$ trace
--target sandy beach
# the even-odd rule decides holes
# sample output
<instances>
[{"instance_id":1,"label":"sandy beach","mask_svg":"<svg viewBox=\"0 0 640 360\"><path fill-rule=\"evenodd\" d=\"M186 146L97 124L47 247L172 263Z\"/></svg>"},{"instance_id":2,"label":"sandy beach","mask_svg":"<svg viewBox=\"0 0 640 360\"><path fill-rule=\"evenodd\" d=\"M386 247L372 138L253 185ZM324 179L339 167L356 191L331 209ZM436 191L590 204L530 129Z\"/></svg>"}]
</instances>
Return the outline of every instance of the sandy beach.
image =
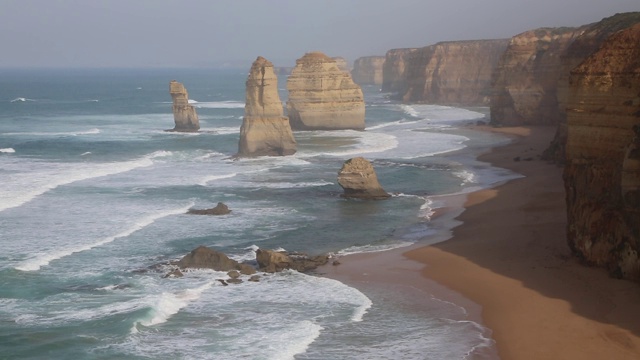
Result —
<instances>
[{"instance_id":1,"label":"sandy beach","mask_svg":"<svg viewBox=\"0 0 640 360\"><path fill-rule=\"evenodd\" d=\"M424 295L452 299L469 310L469 317L477 319L490 329L501 359L640 359L640 285L628 281L613 279L603 270L582 265L571 254L565 240L566 218L562 168L539 159L539 155L549 143L555 131L553 127L480 129L500 132L515 138L511 144L496 148L478 158L495 166L512 170L525 176L495 188L469 194L464 203L465 210L457 219L463 223L454 229L452 239L430 246L420 246L381 253L356 255L342 258L339 266L326 267L327 275L359 288L394 284L419 289ZM483 358L497 358L497 354L479 354Z\"/></svg>"}]
</instances>

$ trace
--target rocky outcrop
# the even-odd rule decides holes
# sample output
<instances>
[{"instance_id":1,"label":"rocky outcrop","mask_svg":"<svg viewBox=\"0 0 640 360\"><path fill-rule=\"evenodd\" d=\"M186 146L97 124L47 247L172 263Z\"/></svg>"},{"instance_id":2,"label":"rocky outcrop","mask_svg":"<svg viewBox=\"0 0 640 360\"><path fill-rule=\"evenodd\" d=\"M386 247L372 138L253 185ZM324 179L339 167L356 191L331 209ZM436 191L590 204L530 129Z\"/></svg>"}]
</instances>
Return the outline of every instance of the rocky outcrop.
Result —
<instances>
[{"instance_id":1,"label":"rocky outcrop","mask_svg":"<svg viewBox=\"0 0 640 360\"><path fill-rule=\"evenodd\" d=\"M379 183L373 167L369 161L361 157L357 157L345 161L341 169L338 174L338 183L344 190L343 197L351 198L374 199L385 199L391 196L384 191Z\"/></svg>"},{"instance_id":2,"label":"rocky outcrop","mask_svg":"<svg viewBox=\"0 0 640 360\"><path fill-rule=\"evenodd\" d=\"M407 80L405 76L406 64L406 59L414 52L418 50L417 48L408 48L404 49L393 49L386 52L383 68L383 81L381 91L399 94L404 94L407 88Z\"/></svg>"},{"instance_id":3,"label":"rocky outcrop","mask_svg":"<svg viewBox=\"0 0 640 360\"><path fill-rule=\"evenodd\" d=\"M468 105L485 105L489 103L492 74L509 41L507 39L493 40L461 41L443 42L422 48L410 53L406 60L405 76L407 85L402 97L403 102L415 102L437 104Z\"/></svg>"},{"instance_id":4,"label":"rocky outcrop","mask_svg":"<svg viewBox=\"0 0 640 360\"><path fill-rule=\"evenodd\" d=\"M316 269L318 266L325 265L329 259L328 255L309 256L305 254L296 253L290 254L283 251L276 251L272 250L258 249L256 253L256 260L258 264L259 270L270 273L277 272L287 269L291 269L301 272L307 272Z\"/></svg>"},{"instance_id":5,"label":"rocky outcrop","mask_svg":"<svg viewBox=\"0 0 640 360\"><path fill-rule=\"evenodd\" d=\"M638 255L640 248L640 23L610 36L599 49L571 72L569 94L567 104L567 135L566 152L567 160L564 176L567 198L568 224L568 241L572 250L590 264L606 267L614 276L640 280L640 261Z\"/></svg>"},{"instance_id":6,"label":"rocky outcrop","mask_svg":"<svg viewBox=\"0 0 640 360\"><path fill-rule=\"evenodd\" d=\"M246 275L254 274L256 271L253 267L247 264L242 264L232 259L228 258L228 256L221 252L213 250L204 246L199 246L174 264L175 265L182 269L191 268L212 269L218 271L226 271L237 270Z\"/></svg>"},{"instance_id":7,"label":"rocky outcrop","mask_svg":"<svg viewBox=\"0 0 640 360\"><path fill-rule=\"evenodd\" d=\"M231 211L225 203L219 202L216 206L216 207L208 209L189 209L186 214L201 215L225 215L230 213Z\"/></svg>"},{"instance_id":8,"label":"rocky outcrop","mask_svg":"<svg viewBox=\"0 0 640 360\"><path fill-rule=\"evenodd\" d=\"M353 82L349 74L339 69L335 61L324 54L319 52L311 52L296 61L296 65L288 79L287 86L289 93L287 108L291 128L295 130L335 130L348 129L363 130L365 126L365 110L363 94L361 88Z\"/></svg>"},{"instance_id":9,"label":"rocky outcrop","mask_svg":"<svg viewBox=\"0 0 640 360\"><path fill-rule=\"evenodd\" d=\"M386 58L382 56L367 56L365 57L361 57L355 60L351 75L354 82L360 85L381 85L383 81L383 66Z\"/></svg>"},{"instance_id":10,"label":"rocky outcrop","mask_svg":"<svg viewBox=\"0 0 640 360\"><path fill-rule=\"evenodd\" d=\"M238 156L277 156L290 155L296 153L296 143L292 133L288 118L283 116L283 107L278 92L278 84L272 63L262 57L258 57L252 65L246 83L246 98L244 119L240 131Z\"/></svg>"},{"instance_id":11,"label":"rocky outcrop","mask_svg":"<svg viewBox=\"0 0 640 360\"><path fill-rule=\"evenodd\" d=\"M558 124L560 116L558 109L557 90L558 79L562 76L563 70L561 59L570 45L586 28L541 28L525 32L513 37L510 42L495 71L490 106L492 124L512 126L523 125Z\"/></svg>"},{"instance_id":12,"label":"rocky outcrop","mask_svg":"<svg viewBox=\"0 0 640 360\"><path fill-rule=\"evenodd\" d=\"M544 158L548 160L552 160L558 163L564 163L566 158L565 151L565 146L567 138L567 117L566 110L570 89L569 78L570 72L589 56L596 51L609 36L619 31L640 23L640 12L633 12L631 13L622 13L606 18L599 22L586 26L584 31L567 48L561 59L561 73L557 83L558 117L558 129L554 138L549 147L544 154Z\"/></svg>"},{"instance_id":13,"label":"rocky outcrop","mask_svg":"<svg viewBox=\"0 0 640 360\"><path fill-rule=\"evenodd\" d=\"M198 131L200 127L198 117L194 107L188 103L188 93L184 86L180 83L174 80L170 81L170 93L173 103L173 111L175 126L171 131L184 132L194 132Z\"/></svg>"}]
</instances>

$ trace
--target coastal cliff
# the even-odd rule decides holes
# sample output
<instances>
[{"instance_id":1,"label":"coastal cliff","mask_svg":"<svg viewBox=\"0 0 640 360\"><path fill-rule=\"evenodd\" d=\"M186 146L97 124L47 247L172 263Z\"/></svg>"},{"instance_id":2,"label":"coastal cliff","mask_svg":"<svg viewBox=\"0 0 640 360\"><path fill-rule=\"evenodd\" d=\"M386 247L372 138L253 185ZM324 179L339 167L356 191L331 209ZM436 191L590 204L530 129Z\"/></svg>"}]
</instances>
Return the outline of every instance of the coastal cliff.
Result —
<instances>
[{"instance_id":1,"label":"coastal cliff","mask_svg":"<svg viewBox=\"0 0 640 360\"><path fill-rule=\"evenodd\" d=\"M562 75L561 58L574 40L587 28L585 27L577 28L541 28L525 32L517 35L512 38L495 71L494 76L490 103L491 123L495 125L515 126L521 125L557 124L560 120L560 114L558 110L557 87L558 80Z\"/></svg>"},{"instance_id":2,"label":"coastal cliff","mask_svg":"<svg viewBox=\"0 0 640 360\"><path fill-rule=\"evenodd\" d=\"M348 73L350 72L350 70L348 62L345 58L341 57L334 57L330 58L333 59L340 70L341 70Z\"/></svg>"},{"instance_id":3,"label":"coastal cliff","mask_svg":"<svg viewBox=\"0 0 640 360\"><path fill-rule=\"evenodd\" d=\"M311 52L296 61L296 65L287 81L287 88L289 92L289 98L287 102L287 111L292 130L333 130L348 129L363 130L365 126L365 108L363 94L361 88L353 82L349 74L339 69L335 61L321 52Z\"/></svg>"},{"instance_id":4,"label":"coastal cliff","mask_svg":"<svg viewBox=\"0 0 640 360\"><path fill-rule=\"evenodd\" d=\"M383 66L386 58L382 56L367 56L365 57L361 57L355 60L351 74L354 82L360 85L381 85L383 82Z\"/></svg>"},{"instance_id":5,"label":"coastal cliff","mask_svg":"<svg viewBox=\"0 0 640 360\"><path fill-rule=\"evenodd\" d=\"M199 130L199 120L195 108L188 103L188 94L186 89L182 83L172 80L170 83L170 94L172 98L173 106L172 106L174 118L175 126L171 131L184 132L195 132Z\"/></svg>"},{"instance_id":6,"label":"coastal cliff","mask_svg":"<svg viewBox=\"0 0 640 360\"><path fill-rule=\"evenodd\" d=\"M404 49L393 49L386 52L383 68L383 81L381 90L385 92L391 92L403 95L407 87L407 83L405 75L406 65L406 60L410 54L417 50L417 48L408 48Z\"/></svg>"},{"instance_id":7,"label":"coastal cliff","mask_svg":"<svg viewBox=\"0 0 640 360\"><path fill-rule=\"evenodd\" d=\"M273 64L263 57L258 57L252 65L246 83L246 95L245 112L240 132L238 156L261 156L290 155L296 153L296 143L292 133L288 118L283 116L283 108L278 92L278 82L274 70Z\"/></svg>"},{"instance_id":8,"label":"coastal cliff","mask_svg":"<svg viewBox=\"0 0 640 360\"><path fill-rule=\"evenodd\" d=\"M566 109L570 90L569 81L570 72L589 56L596 51L609 36L619 31L640 23L640 12L627 13L617 14L590 25L569 45L561 59L561 73L557 85L557 95L559 116L558 120L558 128L554 138L544 155L546 159L561 163L565 163L565 146L567 139L567 118Z\"/></svg>"},{"instance_id":9,"label":"coastal cliff","mask_svg":"<svg viewBox=\"0 0 640 360\"><path fill-rule=\"evenodd\" d=\"M402 102L414 102L438 104L477 105L488 104L492 73L505 49L509 40L501 39L495 40L460 41L442 42L413 51L405 57L405 67L404 76L406 84L406 88L402 94Z\"/></svg>"},{"instance_id":10,"label":"coastal cliff","mask_svg":"<svg viewBox=\"0 0 640 360\"><path fill-rule=\"evenodd\" d=\"M638 255L640 248L640 24L609 36L599 49L571 72L567 108L567 134L566 153L567 161L564 173L567 200L568 228L568 241L571 249L588 263L607 268L613 276L640 280L640 262Z\"/></svg>"}]
</instances>

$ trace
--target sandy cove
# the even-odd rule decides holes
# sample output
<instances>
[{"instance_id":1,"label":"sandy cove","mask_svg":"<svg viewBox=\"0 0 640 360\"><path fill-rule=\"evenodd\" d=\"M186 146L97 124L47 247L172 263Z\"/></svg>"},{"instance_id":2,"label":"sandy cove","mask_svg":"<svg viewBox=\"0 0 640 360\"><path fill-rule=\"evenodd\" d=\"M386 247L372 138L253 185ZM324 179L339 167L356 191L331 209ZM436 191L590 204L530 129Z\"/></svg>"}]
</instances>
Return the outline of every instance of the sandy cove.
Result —
<instances>
[{"instance_id":1,"label":"sandy cove","mask_svg":"<svg viewBox=\"0 0 640 360\"><path fill-rule=\"evenodd\" d=\"M325 268L327 275L362 289L369 286L402 285L412 289L419 289L424 295L448 298L470 310L470 318L476 317L491 329L501 359L640 359L640 286L632 282L610 278L604 270L581 265L571 254L565 240L566 210L561 167L539 160L538 156L549 143L555 131L554 127L482 128L515 137L509 145L495 148L478 158L496 166L512 170L525 176L495 188L483 190L470 194L464 203L465 211L456 218L464 223L455 228L451 239L435 245L414 247L409 251L401 249L382 253L353 255L341 259L342 265ZM491 354L479 357L497 357Z\"/></svg>"}]
</instances>

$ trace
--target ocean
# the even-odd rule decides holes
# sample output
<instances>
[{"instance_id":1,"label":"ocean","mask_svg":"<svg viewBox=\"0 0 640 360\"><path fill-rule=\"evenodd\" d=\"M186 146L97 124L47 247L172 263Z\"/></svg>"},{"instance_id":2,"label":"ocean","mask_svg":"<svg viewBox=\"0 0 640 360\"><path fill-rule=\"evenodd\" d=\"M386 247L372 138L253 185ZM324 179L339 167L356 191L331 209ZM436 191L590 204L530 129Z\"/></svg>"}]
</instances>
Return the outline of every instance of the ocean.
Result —
<instances>
[{"instance_id":1,"label":"ocean","mask_svg":"<svg viewBox=\"0 0 640 360\"><path fill-rule=\"evenodd\" d=\"M429 105L405 105L392 101L375 86L365 86L366 131L295 131L298 151L294 156L235 159L243 113L246 71L231 69L101 69L97 70L15 69L0 72L0 359L473 359L476 349L494 347L487 328L468 319L464 307L431 296L419 310L376 291L365 293L331 278L289 271L262 277L261 282L224 286L215 279L227 277L224 273L205 270L186 271L184 278L163 278L164 273L148 267L180 258L200 244L222 251L238 261L254 261L257 247L339 255L385 250L439 241L448 226L435 226L430 218L434 210L444 205L441 195L464 193L503 182L518 175L474 160L478 153L508 141L497 135L472 131L466 125L486 117L486 110ZM372 161L382 187L394 196L384 202L341 199L336 176L344 161L360 155ZM173 127L169 80L182 81L199 116L202 129L197 133L165 132ZM184 214L190 208L212 208L221 201L233 211L225 216L197 216ZM280 76L280 96L286 102L286 77Z\"/></svg>"}]
</instances>

